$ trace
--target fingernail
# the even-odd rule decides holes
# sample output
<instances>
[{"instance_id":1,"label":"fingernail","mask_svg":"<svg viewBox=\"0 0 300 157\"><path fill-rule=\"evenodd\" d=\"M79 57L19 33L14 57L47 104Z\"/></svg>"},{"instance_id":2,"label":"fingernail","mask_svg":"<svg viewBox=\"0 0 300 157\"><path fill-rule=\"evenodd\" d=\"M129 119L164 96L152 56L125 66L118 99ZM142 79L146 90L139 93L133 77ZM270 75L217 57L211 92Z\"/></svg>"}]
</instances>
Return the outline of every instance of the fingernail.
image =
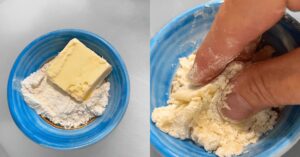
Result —
<instances>
[{"instance_id":1,"label":"fingernail","mask_svg":"<svg viewBox=\"0 0 300 157\"><path fill-rule=\"evenodd\" d=\"M224 118L225 119L229 118L228 119L235 122L241 121L251 116L253 112L253 110L250 104L241 96L235 92L233 92L229 94L226 100L226 104L225 106L223 105L219 110L220 113Z\"/></svg>"}]
</instances>

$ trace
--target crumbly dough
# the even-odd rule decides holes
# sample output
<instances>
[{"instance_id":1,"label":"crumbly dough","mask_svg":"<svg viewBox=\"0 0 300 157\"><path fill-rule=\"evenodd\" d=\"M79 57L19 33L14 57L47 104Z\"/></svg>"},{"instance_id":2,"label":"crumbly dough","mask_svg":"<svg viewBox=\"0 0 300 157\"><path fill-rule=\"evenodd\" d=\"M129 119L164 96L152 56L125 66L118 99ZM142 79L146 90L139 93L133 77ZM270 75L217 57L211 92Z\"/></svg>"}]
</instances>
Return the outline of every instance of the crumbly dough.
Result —
<instances>
[{"instance_id":1,"label":"crumbly dough","mask_svg":"<svg viewBox=\"0 0 300 157\"><path fill-rule=\"evenodd\" d=\"M49 81L45 71L46 71L48 64L47 64L26 78L21 82L21 90L25 100L28 105L32 108L39 114L43 116L48 118L52 122L61 126L65 129L71 129L78 128L82 125L84 125L91 119L96 116L102 115L108 103L110 84L108 81L98 85L91 94L89 98L83 102L79 102L74 99L55 85L50 81Z\"/></svg>"},{"instance_id":2,"label":"crumbly dough","mask_svg":"<svg viewBox=\"0 0 300 157\"><path fill-rule=\"evenodd\" d=\"M232 86L228 84L230 79L243 67L241 63L232 63L225 69L223 73L210 83L202 87L198 87L192 86L187 77L187 75L192 66L195 57L195 53L188 57L179 59L180 65L172 82L172 90L168 101L168 105L163 107L155 108L152 114L152 120L160 130L167 133L172 136L183 140L186 139L191 139L198 144L204 147L208 151L212 152L221 157L228 157L242 154L245 147L246 146L252 143L256 143L261 135L272 129L277 119L278 113L271 109L267 109L258 113L252 117L240 123L233 123L225 120L219 115L217 107L220 105L229 107L224 102L226 95L231 92Z\"/></svg>"}]
</instances>

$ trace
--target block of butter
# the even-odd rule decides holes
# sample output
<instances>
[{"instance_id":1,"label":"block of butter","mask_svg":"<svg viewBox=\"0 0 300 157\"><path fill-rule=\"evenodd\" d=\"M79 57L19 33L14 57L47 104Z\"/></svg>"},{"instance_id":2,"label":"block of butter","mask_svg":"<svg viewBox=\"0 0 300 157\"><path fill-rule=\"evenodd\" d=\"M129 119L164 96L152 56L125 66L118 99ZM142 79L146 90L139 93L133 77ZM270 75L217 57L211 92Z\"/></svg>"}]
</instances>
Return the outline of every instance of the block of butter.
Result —
<instances>
[{"instance_id":1,"label":"block of butter","mask_svg":"<svg viewBox=\"0 0 300 157\"><path fill-rule=\"evenodd\" d=\"M85 100L96 85L104 80L112 70L111 66L106 60L99 56L93 51L87 47L77 39L75 38L71 40L66 46L53 60L49 62L49 66L46 70L46 73L50 80L64 91L74 98L78 101L82 101Z\"/></svg>"}]
</instances>

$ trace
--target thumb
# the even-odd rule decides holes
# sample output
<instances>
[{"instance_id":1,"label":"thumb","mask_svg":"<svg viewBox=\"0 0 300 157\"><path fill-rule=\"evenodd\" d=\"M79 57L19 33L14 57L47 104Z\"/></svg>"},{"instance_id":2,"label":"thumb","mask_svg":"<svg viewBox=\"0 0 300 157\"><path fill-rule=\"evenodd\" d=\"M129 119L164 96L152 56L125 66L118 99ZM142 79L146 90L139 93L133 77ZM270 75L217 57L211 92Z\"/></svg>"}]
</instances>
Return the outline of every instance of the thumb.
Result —
<instances>
[{"instance_id":1,"label":"thumb","mask_svg":"<svg viewBox=\"0 0 300 157\"><path fill-rule=\"evenodd\" d=\"M228 96L226 102L229 107L223 108L220 110L223 116L227 117L230 119L238 121L245 119L258 112L264 109L271 107L276 107L284 105L300 104L300 84L298 83L300 79L300 49L295 50L282 56L271 59L266 61L255 63L247 67L239 74L232 80L233 87L232 92Z\"/></svg>"}]
</instances>

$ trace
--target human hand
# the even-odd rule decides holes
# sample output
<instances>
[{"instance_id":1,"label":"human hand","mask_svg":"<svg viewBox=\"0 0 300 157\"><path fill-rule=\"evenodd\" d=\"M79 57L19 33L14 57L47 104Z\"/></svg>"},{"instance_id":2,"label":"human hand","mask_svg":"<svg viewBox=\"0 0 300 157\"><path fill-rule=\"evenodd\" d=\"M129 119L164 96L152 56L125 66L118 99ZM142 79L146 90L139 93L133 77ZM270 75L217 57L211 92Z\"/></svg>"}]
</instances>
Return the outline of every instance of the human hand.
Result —
<instances>
[{"instance_id":1,"label":"human hand","mask_svg":"<svg viewBox=\"0 0 300 157\"><path fill-rule=\"evenodd\" d=\"M189 76L193 83L199 85L204 85L210 81L223 71L227 64L246 53L250 53L254 51L249 44L255 42L260 35L281 19L287 7L293 10L300 9L300 2L297 0L283 0L279 1L269 0L225 0L224 4L217 15L210 31L201 46L198 50L195 62ZM241 120L248 117L266 107L274 106L292 103L300 102L296 101L296 96L292 98L281 96L277 86L274 82L282 83L281 90L289 88L289 85L295 80L290 80L291 76L296 77L294 73L296 69L291 69L289 62L296 58L282 57L255 64L248 67L235 79L233 93L229 95L228 104L232 110L222 110L223 115L235 120ZM271 98L277 96L282 97L285 101ZM275 70L284 70L288 73L285 75L280 71ZM265 82L275 86L271 88ZM285 76L288 81L282 82ZM296 51L287 56L294 54L298 54ZM262 75L264 73L268 75ZM282 66L284 64L288 65Z\"/></svg>"},{"instance_id":2,"label":"human hand","mask_svg":"<svg viewBox=\"0 0 300 157\"><path fill-rule=\"evenodd\" d=\"M239 74L234 78L231 82L234 86L232 90L233 92L228 95L227 99L227 103L230 109L224 108L221 109L221 112L224 116L237 121L242 120L249 117L253 114L270 107L278 107L284 105L288 105L299 104L300 100L300 91L299 93L300 86L299 82L300 78L300 48L299 48L279 57L274 58L252 64L247 67Z\"/></svg>"}]
</instances>

